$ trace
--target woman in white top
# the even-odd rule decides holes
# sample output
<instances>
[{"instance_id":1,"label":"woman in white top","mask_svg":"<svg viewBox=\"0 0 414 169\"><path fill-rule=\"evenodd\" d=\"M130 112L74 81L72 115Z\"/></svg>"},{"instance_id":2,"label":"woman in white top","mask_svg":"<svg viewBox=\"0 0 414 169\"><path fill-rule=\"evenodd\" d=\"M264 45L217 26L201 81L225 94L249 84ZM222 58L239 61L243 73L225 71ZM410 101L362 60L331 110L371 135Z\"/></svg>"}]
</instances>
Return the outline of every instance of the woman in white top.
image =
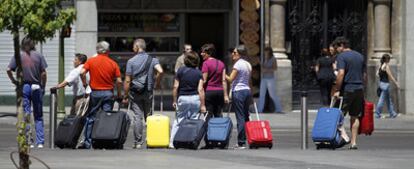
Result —
<instances>
[{"instance_id":1,"label":"woman in white top","mask_svg":"<svg viewBox=\"0 0 414 169\"><path fill-rule=\"evenodd\" d=\"M245 57L247 53L247 51L244 45L240 45L235 48L232 52L231 56L234 63L234 65L230 75L226 76L226 80L231 83L232 97L232 105L235 111L237 121L238 137L238 143L234 148L240 149L244 149L246 143L245 126L245 122L249 121L249 106L251 102L250 80L252 67L249 62L242 58Z\"/></svg>"}]
</instances>

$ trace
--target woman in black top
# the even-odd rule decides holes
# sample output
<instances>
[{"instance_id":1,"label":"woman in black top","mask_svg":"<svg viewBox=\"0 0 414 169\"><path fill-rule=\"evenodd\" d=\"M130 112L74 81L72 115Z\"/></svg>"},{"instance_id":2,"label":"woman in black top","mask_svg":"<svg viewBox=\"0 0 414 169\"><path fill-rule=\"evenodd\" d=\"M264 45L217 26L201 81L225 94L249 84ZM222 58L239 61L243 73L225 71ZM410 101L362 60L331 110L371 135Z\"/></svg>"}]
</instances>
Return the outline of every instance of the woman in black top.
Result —
<instances>
[{"instance_id":1,"label":"woman in black top","mask_svg":"<svg viewBox=\"0 0 414 169\"><path fill-rule=\"evenodd\" d=\"M319 58L315 66L315 71L317 75L317 79L319 83L321 95L321 101L324 106L328 106L330 104L331 92L332 87L335 80L334 67L334 61L331 57L331 55L327 48L323 48L321 54L322 52L322 57Z\"/></svg>"},{"instance_id":2,"label":"woman in black top","mask_svg":"<svg viewBox=\"0 0 414 169\"><path fill-rule=\"evenodd\" d=\"M204 94L202 74L197 68L199 64L199 57L196 52L190 51L192 52L187 52L183 55L185 56L184 61L185 66L178 69L174 80L173 93L173 107L177 110L176 116L177 120L174 120L171 130L170 144L169 147L174 149L173 142L175 135L179 128L178 124L184 119L198 119L198 112L206 112L205 101L205 94Z\"/></svg>"},{"instance_id":3,"label":"woman in black top","mask_svg":"<svg viewBox=\"0 0 414 169\"><path fill-rule=\"evenodd\" d=\"M390 88L390 79L395 84L398 89L400 88L399 84L398 83L393 76L389 65L390 57L390 55L386 54L384 54L381 59L381 65L377 73L380 79L379 86L381 90L381 94L380 94L375 113L375 117L378 118L382 118L381 111L384 105L384 102L386 102L388 106L389 118L394 118L398 116L399 114L395 112L393 104L391 99L389 90Z\"/></svg>"}]
</instances>

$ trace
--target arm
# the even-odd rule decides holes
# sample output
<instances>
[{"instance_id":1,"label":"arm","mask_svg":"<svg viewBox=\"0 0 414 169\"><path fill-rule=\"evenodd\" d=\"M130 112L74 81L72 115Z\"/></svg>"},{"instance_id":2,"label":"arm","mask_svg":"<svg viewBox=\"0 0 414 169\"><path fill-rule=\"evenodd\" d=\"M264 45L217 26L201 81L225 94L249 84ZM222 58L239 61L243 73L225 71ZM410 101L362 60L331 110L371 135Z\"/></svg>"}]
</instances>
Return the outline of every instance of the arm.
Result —
<instances>
[{"instance_id":1,"label":"arm","mask_svg":"<svg viewBox=\"0 0 414 169\"><path fill-rule=\"evenodd\" d=\"M278 59L274 58L273 65L272 67L273 71L277 71L278 67L277 60Z\"/></svg>"},{"instance_id":2,"label":"arm","mask_svg":"<svg viewBox=\"0 0 414 169\"><path fill-rule=\"evenodd\" d=\"M182 65L183 67L183 62L182 57L183 59L183 54L179 56L176 61L175 68L175 72L176 74L178 70Z\"/></svg>"},{"instance_id":3,"label":"arm","mask_svg":"<svg viewBox=\"0 0 414 169\"><path fill-rule=\"evenodd\" d=\"M172 91L173 99L173 106L176 110L177 108L177 97L178 93L179 81L176 79L174 79L173 92Z\"/></svg>"},{"instance_id":4,"label":"arm","mask_svg":"<svg viewBox=\"0 0 414 169\"><path fill-rule=\"evenodd\" d=\"M87 73L86 69L82 68L82 69L80 73L81 78L83 86L86 88L87 84L86 79L86 73Z\"/></svg>"},{"instance_id":5,"label":"arm","mask_svg":"<svg viewBox=\"0 0 414 169\"><path fill-rule=\"evenodd\" d=\"M69 84L67 81L64 81L60 83L54 88L58 89L63 88Z\"/></svg>"},{"instance_id":6,"label":"arm","mask_svg":"<svg viewBox=\"0 0 414 169\"><path fill-rule=\"evenodd\" d=\"M314 70L317 74L319 71L319 66L321 65L317 64L316 64L314 68Z\"/></svg>"},{"instance_id":7,"label":"arm","mask_svg":"<svg viewBox=\"0 0 414 169\"><path fill-rule=\"evenodd\" d=\"M230 76L225 75L227 76L225 77L228 82L231 83L234 81L238 73L236 69L233 69L230 75Z\"/></svg>"},{"instance_id":8,"label":"arm","mask_svg":"<svg viewBox=\"0 0 414 169\"><path fill-rule=\"evenodd\" d=\"M157 73L156 72L156 76L155 79L156 77L155 83L156 89L160 89L160 85L161 87L160 82L161 81L163 74L163 70L161 65L160 64L156 64L158 65L155 65L155 69Z\"/></svg>"},{"instance_id":9,"label":"arm","mask_svg":"<svg viewBox=\"0 0 414 169\"><path fill-rule=\"evenodd\" d=\"M227 87L228 89L226 78L226 71L224 68L222 76L222 83L224 95L224 101L227 105L229 102L228 90Z\"/></svg>"},{"instance_id":10,"label":"arm","mask_svg":"<svg viewBox=\"0 0 414 169\"><path fill-rule=\"evenodd\" d=\"M398 87L396 88L400 88L399 84L398 83L392 74L391 70L388 64L386 66L386 72L391 81L393 81L393 83Z\"/></svg>"},{"instance_id":11,"label":"arm","mask_svg":"<svg viewBox=\"0 0 414 169\"><path fill-rule=\"evenodd\" d=\"M206 72L202 74L203 79L203 83L207 83L208 73Z\"/></svg>"},{"instance_id":12,"label":"arm","mask_svg":"<svg viewBox=\"0 0 414 169\"><path fill-rule=\"evenodd\" d=\"M339 97L341 86L342 88L343 79L345 74L345 70L344 69L340 69L339 68L338 73L336 80L335 90L334 97Z\"/></svg>"},{"instance_id":13,"label":"arm","mask_svg":"<svg viewBox=\"0 0 414 169\"><path fill-rule=\"evenodd\" d=\"M202 79L200 79L199 82L198 87L198 91L200 99L200 112L206 112L205 99L205 95L203 85L204 83Z\"/></svg>"},{"instance_id":14,"label":"arm","mask_svg":"<svg viewBox=\"0 0 414 169\"><path fill-rule=\"evenodd\" d=\"M124 88L124 92L123 103L126 104L128 103L128 95L130 87L131 77L130 75L125 75Z\"/></svg>"},{"instance_id":15,"label":"arm","mask_svg":"<svg viewBox=\"0 0 414 169\"><path fill-rule=\"evenodd\" d=\"M121 77L117 77L116 79L117 93L117 97L118 99L122 99L122 92L121 94L122 90L122 81ZM127 94L126 92L125 94Z\"/></svg>"},{"instance_id":16,"label":"arm","mask_svg":"<svg viewBox=\"0 0 414 169\"><path fill-rule=\"evenodd\" d=\"M332 67L334 71L337 69L336 61L332 63Z\"/></svg>"},{"instance_id":17,"label":"arm","mask_svg":"<svg viewBox=\"0 0 414 169\"><path fill-rule=\"evenodd\" d=\"M13 75L13 71L9 68L8 70L7 68L7 74L10 80L13 84L17 85L17 81L14 77Z\"/></svg>"},{"instance_id":18,"label":"arm","mask_svg":"<svg viewBox=\"0 0 414 169\"><path fill-rule=\"evenodd\" d=\"M41 73L41 84L40 84L42 87L43 89L46 85L47 79L47 74L45 69L43 69Z\"/></svg>"}]
</instances>

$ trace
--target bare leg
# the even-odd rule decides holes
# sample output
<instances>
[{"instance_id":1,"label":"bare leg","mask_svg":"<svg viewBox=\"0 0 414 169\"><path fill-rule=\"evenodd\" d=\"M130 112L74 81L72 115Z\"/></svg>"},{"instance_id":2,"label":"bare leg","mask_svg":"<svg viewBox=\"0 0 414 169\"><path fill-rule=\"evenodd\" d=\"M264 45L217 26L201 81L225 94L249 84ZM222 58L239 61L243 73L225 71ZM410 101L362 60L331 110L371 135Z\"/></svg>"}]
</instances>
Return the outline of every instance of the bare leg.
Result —
<instances>
[{"instance_id":1,"label":"bare leg","mask_svg":"<svg viewBox=\"0 0 414 169\"><path fill-rule=\"evenodd\" d=\"M357 117L351 116L351 127L352 125L351 132L352 133L351 140L351 145L356 145L356 139L358 135L359 123L359 118Z\"/></svg>"},{"instance_id":2,"label":"bare leg","mask_svg":"<svg viewBox=\"0 0 414 169\"><path fill-rule=\"evenodd\" d=\"M342 124L338 129L341 133L341 137L347 142L349 142L350 139L346 132L345 128Z\"/></svg>"}]
</instances>

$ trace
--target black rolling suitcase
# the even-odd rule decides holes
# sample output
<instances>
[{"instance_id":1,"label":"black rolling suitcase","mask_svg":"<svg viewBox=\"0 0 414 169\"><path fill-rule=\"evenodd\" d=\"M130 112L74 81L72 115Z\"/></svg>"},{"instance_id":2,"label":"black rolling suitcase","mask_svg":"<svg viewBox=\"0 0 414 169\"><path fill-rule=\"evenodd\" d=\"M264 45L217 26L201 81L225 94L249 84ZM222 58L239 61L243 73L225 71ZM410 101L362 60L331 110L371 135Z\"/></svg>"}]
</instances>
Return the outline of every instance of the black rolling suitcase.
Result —
<instances>
[{"instance_id":1,"label":"black rolling suitcase","mask_svg":"<svg viewBox=\"0 0 414 169\"><path fill-rule=\"evenodd\" d=\"M76 115L69 115L67 116L60 122L56 131L55 140L55 145L61 149L66 148L70 148L75 149L78 143L78 140L83 129L85 121L85 119L84 115L88 109L89 99L89 97L84 100L83 100L78 111Z\"/></svg>"},{"instance_id":2,"label":"black rolling suitcase","mask_svg":"<svg viewBox=\"0 0 414 169\"><path fill-rule=\"evenodd\" d=\"M127 137L128 131L130 124L130 120L127 112L120 111L118 108L118 111L114 111L106 112L102 110L98 111L96 117L93 127L92 134L92 147L96 149L123 149L123 145L125 142ZM128 108L129 111L129 105Z\"/></svg>"},{"instance_id":3,"label":"black rolling suitcase","mask_svg":"<svg viewBox=\"0 0 414 169\"><path fill-rule=\"evenodd\" d=\"M201 119L197 118L199 119L184 119L180 122L179 127L173 141L174 148L178 149L179 148L194 149L194 150L198 149L198 147L200 143L206 132L207 126L205 119ZM201 115L200 113L199 118ZM207 113L206 116L204 117L207 117Z\"/></svg>"}]
</instances>

